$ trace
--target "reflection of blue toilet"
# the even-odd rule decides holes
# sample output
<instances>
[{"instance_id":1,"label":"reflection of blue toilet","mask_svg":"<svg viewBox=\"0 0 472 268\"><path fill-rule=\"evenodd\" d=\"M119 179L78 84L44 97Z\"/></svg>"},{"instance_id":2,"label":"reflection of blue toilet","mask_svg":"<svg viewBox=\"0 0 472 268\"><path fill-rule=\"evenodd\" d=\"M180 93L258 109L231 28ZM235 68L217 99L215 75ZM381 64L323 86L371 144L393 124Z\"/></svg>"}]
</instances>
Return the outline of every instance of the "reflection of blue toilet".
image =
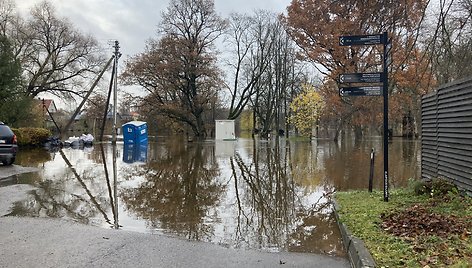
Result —
<instances>
[{"instance_id":1,"label":"reflection of blue toilet","mask_svg":"<svg viewBox=\"0 0 472 268\"><path fill-rule=\"evenodd\" d=\"M123 160L125 163L142 162L146 162L147 160L147 143L142 143L140 144L124 144L123 156Z\"/></svg>"},{"instance_id":2,"label":"reflection of blue toilet","mask_svg":"<svg viewBox=\"0 0 472 268\"><path fill-rule=\"evenodd\" d=\"M132 121L123 125L122 127L124 144L123 161L127 163L132 163L137 161L142 162L147 162L147 147L148 141L147 126L147 122L137 121Z\"/></svg>"}]
</instances>

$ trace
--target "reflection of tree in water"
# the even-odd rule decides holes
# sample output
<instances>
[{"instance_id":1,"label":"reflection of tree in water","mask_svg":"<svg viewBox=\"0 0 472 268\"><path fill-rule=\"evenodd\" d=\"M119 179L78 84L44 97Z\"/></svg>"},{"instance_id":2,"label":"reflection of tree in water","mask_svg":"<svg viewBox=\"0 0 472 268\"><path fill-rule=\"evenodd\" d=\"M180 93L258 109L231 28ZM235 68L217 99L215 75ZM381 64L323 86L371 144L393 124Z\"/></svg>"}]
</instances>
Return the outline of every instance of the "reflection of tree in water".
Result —
<instances>
[{"instance_id":1,"label":"reflection of tree in water","mask_svg":"<svg viewBox=\"0 0 472 268\"><path fill-rule=\"evenodd\" d=\"M154 156L154 160L142 169L130 175L130 179L136 176L141 176L146 180L138 186L120 191L120 196L126 206L138 216L147 220L151 228L161 228L169 230L181 235L186 235L189 239L206 240L213 235L213 226L204 221L210 208L216 206L221 194L224 190L224 186L216 179L219 173L214 154L213 147L206 147L201 143L188 144L180 143L167 143L164 152Z\"/></svg>"},{"instance_id":2,"label":"reflection of tree in water","mask_svg":"<svg viewBox=\"0 0 472 268\"><path fill-rule=\"evenodd\" d=\"M324 166L326 177L330 178L332 182L338 190L345 190L351 188L363 187L360 185L367 185L369 168L369 158L370 152L364 151L356 144L352 144L350 140L341 142L341 144L335 143L325 144L323 149L329 152L324 159ZM364 163L363 165L359 165L358 163Z\"/></svg>"},{"instance_id":3,"label":"reflection of tree in water","mask_svg":"<svg viewBox=\"0 0 472 268\"><path fill-rule=\"evenodd\" d=\"M290 236L289 251L296 252L304 252L321 253L339 256L344 256L345 254L337 223L331 207L331 197L333 193L333 190L327 188L321 197L314 203L310 207L298 209L296 217L296 225Z\"/></svg>"},{"instance_id":4,"label":"reflection of tree in water","mask_svg":"<svg viewBox=\"0 0 472 268\"><path fill-rule=\"evenodd\" d=\"M235 185L235 189L238 208L238 214L236 230L236 241L244 241L249 237L254 237L255 241L246 241L248 243L255 243L254 247L284 247L286 239L286 229L291 217L294 213L294 189L293 182L287 175L287 161L282 161L278 146L261 148L255 146L253 154L253 163L245 163L241 156L237 153L230 159L233 172L233 178Z\"/></svg>"},{"instance_id":5,"label":"reflection of tree in water","mask_svg":"<svg viewBox=\"0 0 472 268\"><path fill-rule=\"evenodd\" d=\"M330 179L338 190L359 189L367 189L369 176L371 148L375 148L374 179L373 181L374 189L383 189L383 158L382 139L375 139L377 140L365 141L353 145L350 140L343 141L340 145L334 143L325 145L323 150L329 151L324 158L324 168L326 177ZM416 178L419 174L419 162L417 158L418 146L418 142L414 142L400 139L394 139L389 145L389 172L390 186L395 187L406 186L409 178Z\"/></svg>"},{"instance_id":6,"label":"reflection of tree in water","mask_svg":"<svg viewBox=\"0 0 472 268\"><path fill-rule=\"evenodd\" d=\"M97 173L97 169L92 168L82 172L79 174L76 169L71 167L64 170L64 173L58 174L55 178L42 181L35 185L38 189L31 191L28 200L15 203L9 215L22 216L65 218L71 218L81 223L88 224L92 223L98 217L103 217L107 223L111 223L106 212L110 207L110 202L103 193L106 192L103 185L100 181L96 181L95 178L102 178ZM65 161L69 164L68 160L61 150L61 154Z\"/></svg>"},{"instance_id":7,"label":"reflection of tree in water","mask_svg":"<svg viewBox=\"0 0 472 268\"><path fill-rule=\"evenodd\" d=\"M50 153L42 148L31 148L33 149L22 150L24 149L19 150L19 151L15 160L17 164L27 166L34 166L38 167L40 166L45 162L49 161L51 158L51 153Z\"/></svg>"},{"instance_id":8,"label":"reflection of tree in water","mask_svg":"<svg viewBox=\"0 0 472 268\"><path fill-rule=\"evenodd\" d=\"M326 200L326 196L320 193L321 197L316 202L305 206L303 199L309 199L310 193L306 191L292 178L293 168L293 161L290 157L290 145L280 147L277 141L275 146L267 146L260 148L254 147L253 163L246 163L242 157L238 154L231 158L231 165L233 172L238 209L236 233L235 241L251 243L250 247L263 248L273 247L290 251L309 252L325 252L342 256L343 252L335 222L331 215L330 205Z\"/></svg>"}]
</instances>

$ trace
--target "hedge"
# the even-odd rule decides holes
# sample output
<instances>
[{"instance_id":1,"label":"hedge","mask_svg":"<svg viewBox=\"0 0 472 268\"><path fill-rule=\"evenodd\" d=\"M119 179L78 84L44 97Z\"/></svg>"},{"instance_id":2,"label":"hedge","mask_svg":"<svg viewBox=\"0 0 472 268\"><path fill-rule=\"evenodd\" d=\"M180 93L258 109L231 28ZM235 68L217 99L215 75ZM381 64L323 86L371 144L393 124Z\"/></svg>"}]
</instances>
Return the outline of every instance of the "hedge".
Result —
<instances>
[{"instance_id":1,"label":"hedge","mask_svg":"<svg viewBox=\"0 0 472 268\"><path fill-rule=\"evenodd\" d=\"M45 143L46 141L52 134L50 130L43 128L37 128L30 127L26 128L12 128L12 131L16 134L18 142L18 145L23 146L39 146Z\"/></svg>"}]
</instances>

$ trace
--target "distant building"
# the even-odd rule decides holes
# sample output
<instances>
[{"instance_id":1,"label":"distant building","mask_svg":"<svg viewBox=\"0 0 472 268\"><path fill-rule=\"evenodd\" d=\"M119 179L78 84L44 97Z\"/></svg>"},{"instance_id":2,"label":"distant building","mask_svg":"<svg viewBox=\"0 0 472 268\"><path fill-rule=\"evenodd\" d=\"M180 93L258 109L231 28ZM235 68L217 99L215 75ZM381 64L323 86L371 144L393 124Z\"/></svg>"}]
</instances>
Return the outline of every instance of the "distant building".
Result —
<instances>
[{"instance_id":1,"label":"distant building","mask_svg":"<svg viewBox=\"0 0 472 268\"><path fill-rule=\"evenodd\" d=\"M39 111L41 111L41 113L43 120L42 127L52 130L57 130L56 121L57 123L55 116L58 112L58 110L53 99L39 99L35 100Z\"/></svg>"},{"instance_id":2,"label":"distant building","mask_svg":"<svg viewBox=\"0 0 472 268\"><path fill-rule=\"evenodd\" d=\"M45 109L51 113L53 114L57 112L57 108L55 104L54 100L50 99L42 99L41 101L44 109Z\"/></svg>"}]
</instances>

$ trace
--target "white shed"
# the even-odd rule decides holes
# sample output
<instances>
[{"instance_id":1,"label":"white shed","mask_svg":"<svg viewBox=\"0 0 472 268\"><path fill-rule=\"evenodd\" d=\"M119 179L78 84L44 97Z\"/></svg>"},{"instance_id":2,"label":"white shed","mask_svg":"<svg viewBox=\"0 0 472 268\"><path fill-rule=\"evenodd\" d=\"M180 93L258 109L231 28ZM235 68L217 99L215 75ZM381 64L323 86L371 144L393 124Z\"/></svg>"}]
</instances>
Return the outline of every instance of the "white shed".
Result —
<instances>
[{"instance_id":1,"label":"white shed","mask_svg":"<svg viewBox=\"0 0 472 268\"><path fill-rule=\"evenodd\" d=\"M218 140L236 140L235 131L235 124L234 120L215 120L215 139Z\"/></svg>"}]
</instances>

